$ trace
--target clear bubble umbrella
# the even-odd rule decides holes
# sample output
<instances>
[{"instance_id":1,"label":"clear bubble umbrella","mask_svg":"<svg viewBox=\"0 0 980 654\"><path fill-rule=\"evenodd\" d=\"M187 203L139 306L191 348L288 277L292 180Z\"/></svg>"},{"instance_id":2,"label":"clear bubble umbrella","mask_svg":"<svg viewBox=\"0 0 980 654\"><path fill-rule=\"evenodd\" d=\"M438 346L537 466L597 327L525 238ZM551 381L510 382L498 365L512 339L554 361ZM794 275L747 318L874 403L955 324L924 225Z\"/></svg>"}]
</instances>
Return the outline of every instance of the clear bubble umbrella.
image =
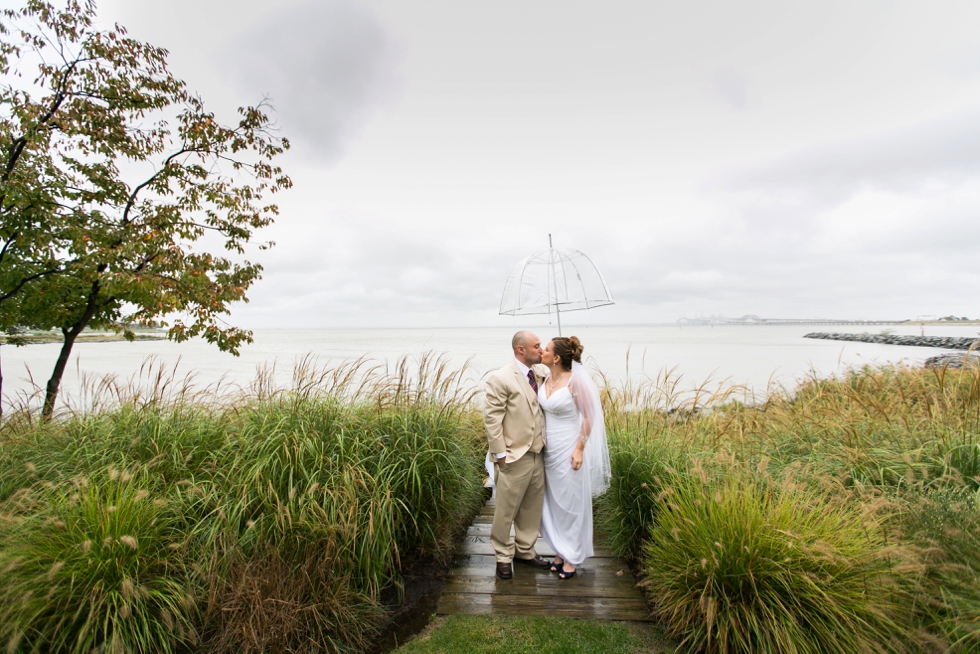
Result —
<instances>
[{"instance_id":1,"label":"clear bubble umbrella","mask_svg":"<svg viewBox=\"0 0 980 654\"><path fill-rule=\"evenodd\" d=\"M549 234L549 248L535 253L520 261L509 276L502 295L499 315L555 314L561 336L560 314L564 312L591 309L597 307L614 304L613 298L600 273L589 257L580 251L572 249L554 248Z\"/></svg>"}]
</instances>

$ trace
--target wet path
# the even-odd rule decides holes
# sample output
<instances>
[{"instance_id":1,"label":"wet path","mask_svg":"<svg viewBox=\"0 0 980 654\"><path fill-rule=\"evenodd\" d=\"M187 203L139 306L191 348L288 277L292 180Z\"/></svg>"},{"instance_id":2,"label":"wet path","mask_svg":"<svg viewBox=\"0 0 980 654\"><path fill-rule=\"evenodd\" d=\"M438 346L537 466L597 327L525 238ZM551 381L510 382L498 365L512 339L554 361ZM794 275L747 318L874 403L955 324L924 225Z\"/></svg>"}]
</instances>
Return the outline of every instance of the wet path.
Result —
<instances>
[{"instance_id":1,"label":"wet path","mask_svg":"<svg viewBox=\"0 0 980 654\"><path fill-rule=\"evenodd\" d=\"M649 610L626 564L613 554L598 533L595 542L595 555L578 568L574 578L562 581L554 574L518 564L514 564L514 577L509 580L498 579L495 574L495 556L489 540L494 508L494 499L490 499L477 516L457 550L438 604L437 614L552 616L633 621L649 620ZM550 558L555 554L540 538L536 545L537 553Z\"/></svg>"}]
</instances>

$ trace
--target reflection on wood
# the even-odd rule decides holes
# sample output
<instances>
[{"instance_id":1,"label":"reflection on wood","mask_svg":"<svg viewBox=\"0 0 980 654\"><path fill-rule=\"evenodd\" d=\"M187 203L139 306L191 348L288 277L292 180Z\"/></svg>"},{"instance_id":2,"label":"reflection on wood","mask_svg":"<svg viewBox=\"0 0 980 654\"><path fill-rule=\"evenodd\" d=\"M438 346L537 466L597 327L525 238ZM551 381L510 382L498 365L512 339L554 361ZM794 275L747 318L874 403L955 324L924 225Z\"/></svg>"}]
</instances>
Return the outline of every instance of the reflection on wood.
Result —
<instances>
[{"instance_id":1,"label":"reflection on wood","mask_svg":"<svg viewBox=\"0 0 980 654\"><path fill-rule=\"evenodd\" d=\"M637 621L647 621L650 613L642 599L606 598L584 598L557 596L520 596L489 594L465 594L444 592L440 600L438 614L500 615L523 616L545 616Z\"/></svg>"},{"instance_id":2,"label":"reflection on wood","mask_svg":"<svg viewBox=\"0 0 980 654\"><path fill-rule=\"evenodd\" d=\"M437 610L439 614L461 614L554 616L616 620L645 621L649 619L649 610L628 569L623 561L614 556L607 541L598 534L595 540L596 556L587 560L577 571L576 576L568 580L559 580L557 575L519 564L514 564L514 579L500 581L495 574L495 556L489 541L489 533L493 518L494 499L491 499L476 518L457 550ZM540 538L536 544L537 553L551 558L555 552Z\"/></svg>"},{"instance_id":3,"label":"reflection on wood","mask_svg":"<svg viewBox=\"0 0 980 654\"><path fill-rule=\"evenodd\" d=\"M637 599L637 592L631 576L616 577L613 573L596 573L589 571L578 571L572 579L563 581L558 579L556 575L516 575L512 580L500 580L495 576L472 574L467 575L457 574L447 579L444 592L477 594L479 593L513 595L567 595L569 591L577 597L619 597Z\"/></svg>"},{"instance_id":4,"label":"reflection on wood","mask_svg":"<svg viewBox=\"0 0 980 654\"><path fill-rule=\"evenodd\" d=\"M461 570L479 570L475 573L460 572L457 574L488 574L493 576L495 572L495 557L491 555L466 555L458 554L452 561L452 571ZM591 572L609 574L615 574L621 571L628 582L632 584L632 576L622 560L610 557L596 557L588 559L579 569L584 573ZM529 573L535 572L529 568L519 567L518 571L525 570Z\"/></svg>"},{"instance_id":5,"label":"reflection on wood","mask_svg":"<svg viewBox=\"0 0 980 654\"><path fill-rule=\"evenodd\" d=\"M467 535L462 542L457 548L457 553L464 554L489 555L493 555L494 551L489 541L489 536L478 535L476 536ZM545 541L539 538L535 545L535 550L539 555L547 557L552 557L556 554ZM600 557L609 557L613 556L611 551L599 549L598 546L595 550L595 556Z\"/></svg>"}]
</instances>

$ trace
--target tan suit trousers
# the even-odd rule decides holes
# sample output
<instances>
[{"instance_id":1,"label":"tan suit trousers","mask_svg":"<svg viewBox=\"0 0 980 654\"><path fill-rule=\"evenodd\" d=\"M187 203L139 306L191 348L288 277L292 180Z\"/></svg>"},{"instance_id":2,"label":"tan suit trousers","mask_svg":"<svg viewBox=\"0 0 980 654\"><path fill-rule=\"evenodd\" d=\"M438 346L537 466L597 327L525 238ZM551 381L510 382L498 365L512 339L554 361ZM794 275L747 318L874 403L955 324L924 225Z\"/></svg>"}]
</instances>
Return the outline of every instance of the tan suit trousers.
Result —
<instances>
[{"instance_id":1,"label":"tan suit trousers","mask_svg":"<svg viewBox=\"0 0 980 654\"><path fill-rule=\"evenodd\" d=\"M496 504L490 538L498 562L511 562L514 558L529 559L536 557L534 546L539 534L544 490L544 453L528 451L516 461L503 465L495 464ZM511 538L510 529L514 524L515 536Z\"/></svg>"}]
</instances>

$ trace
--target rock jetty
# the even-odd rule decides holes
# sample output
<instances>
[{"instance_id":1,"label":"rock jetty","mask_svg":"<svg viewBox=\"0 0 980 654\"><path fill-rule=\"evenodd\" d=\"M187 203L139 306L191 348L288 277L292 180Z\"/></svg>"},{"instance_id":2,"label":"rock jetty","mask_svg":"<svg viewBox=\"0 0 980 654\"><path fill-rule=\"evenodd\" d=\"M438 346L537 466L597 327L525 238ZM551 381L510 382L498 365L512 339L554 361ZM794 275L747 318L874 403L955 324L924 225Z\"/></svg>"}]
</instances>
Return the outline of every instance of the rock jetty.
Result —
<instances>
[{"instance_id":1,"label":"rock jetty","mask_svg":"<svg viewBox=\"0 0 980 654\"><path fill-rule=\"evenodd\" d=\"M980 339L959 337L915 336L884 334L876 334L832 333L815 332L804 335L804 338L883 344L940 348L958 350L969 350L973 348L980 349Z\"/></svg>"},{"instance_id":2,"label":"rock jetty","mask_svg":"<svg viewBox=\"0 0 980 654\"><path fill-rule=\"evenodd\" d=\"M923 364L925 368L950 369L976 368L980 363L980 357L974 354L968 353L964 354L958 353L947 353L938 356L927 358Z\"/></svg>"}]
</instances>

